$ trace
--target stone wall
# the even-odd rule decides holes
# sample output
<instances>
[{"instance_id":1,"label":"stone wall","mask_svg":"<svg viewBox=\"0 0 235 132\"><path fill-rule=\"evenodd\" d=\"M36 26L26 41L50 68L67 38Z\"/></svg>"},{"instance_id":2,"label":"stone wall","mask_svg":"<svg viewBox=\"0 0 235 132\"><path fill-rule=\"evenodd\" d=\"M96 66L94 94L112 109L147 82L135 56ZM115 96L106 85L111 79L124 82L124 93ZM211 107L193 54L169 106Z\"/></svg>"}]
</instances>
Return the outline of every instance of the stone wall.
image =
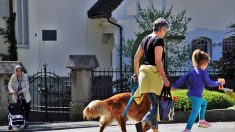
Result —
<instances>
[{"instance_id":1,"label":"stone wall","mask_svg":"<svg viewBox=\"0 0 235 132\"><path fill-rule=\"evenodd\" d=\"M0 75L0 114L1 112L0 117L0 125L3 125L7 123L7 92L8 94L7 85L10 77L7 75Z\"/></svg>"}]
</instances>

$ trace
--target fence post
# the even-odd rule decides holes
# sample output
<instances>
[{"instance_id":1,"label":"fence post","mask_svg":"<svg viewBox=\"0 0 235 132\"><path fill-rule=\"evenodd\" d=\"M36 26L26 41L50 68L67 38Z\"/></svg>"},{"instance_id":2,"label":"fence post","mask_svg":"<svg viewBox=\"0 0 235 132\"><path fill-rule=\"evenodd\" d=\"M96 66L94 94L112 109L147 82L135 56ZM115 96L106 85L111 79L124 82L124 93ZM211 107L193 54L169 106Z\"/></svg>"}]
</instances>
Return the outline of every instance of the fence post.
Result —
<instances>
[{"instance_id":1,"label":"fence post","mask_svg":"<svg viewBox=\"0 0 235 132\"><path fill-rule=\"evenodd\" d=\"M43 66L44 72L44 76L45 90L45 96L44 94L45 98L45 111L46 115L45 113L46 121L48 121L48 111L47 107L48 101L47 102L48 96L47 98L48 94L48 89L47 84L48 86L47 81L47 65L46 62Z\"/></svg>"},{"instance_id":2,"label":"fence post","mask_svg":"<svg viewBox=\"0 0 235 132\"><path fill-rule=\"evenodd\" d=\"M91 101L92 95L92 71L93 69L98 67L98 62L95 55L70 55L69 58L67 66L71 71L71 94L70 113L70 119L71 121L75 121L82 120L83 114L82 116L82 112L84 108L89 101Z\"/></svg>"}]
</instances>

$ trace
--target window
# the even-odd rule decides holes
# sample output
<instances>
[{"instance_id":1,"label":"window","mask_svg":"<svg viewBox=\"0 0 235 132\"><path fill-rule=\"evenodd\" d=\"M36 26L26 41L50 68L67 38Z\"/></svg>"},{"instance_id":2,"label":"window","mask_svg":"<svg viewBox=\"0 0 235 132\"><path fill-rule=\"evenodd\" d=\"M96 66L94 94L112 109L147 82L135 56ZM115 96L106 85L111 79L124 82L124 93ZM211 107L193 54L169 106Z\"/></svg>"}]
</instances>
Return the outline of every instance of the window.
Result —
<instances>
[{"instance_id":1,"label":"window","mask_svg":"<svg viewBox=\"0 0 235 132\"><path fill-rule=\"evenodd\" d=\"M211 57L212 53L212 48L211 43L212 45L212 40L210 38L204 37L201 37L197 38L193 40L192 41L192 49L193 51L197 49L203 50L204 51L210 55Z\"/></svg>"},{"instance_id":2,"label":"window","mask_svg":"<svg viewBox=\"0 0 235 132\"><path fill-rule=\"evenodd\" d=\"M231 37L224 38L223 41L223 53L230 52L234 49L235 49L235 36L229 36Z\"/></svg>"},{"instance_id":3,"label":"window","mask_svg":"<svg viewBox=\"0 0 235 132\"><path fill-rule=\"evenodd\" d=\"M23 47L28 48L29 46L29 36L28 19L28 0L17 0L16 3L16 31L17 41L18 47Z\"/></svg>"}]
</instances>

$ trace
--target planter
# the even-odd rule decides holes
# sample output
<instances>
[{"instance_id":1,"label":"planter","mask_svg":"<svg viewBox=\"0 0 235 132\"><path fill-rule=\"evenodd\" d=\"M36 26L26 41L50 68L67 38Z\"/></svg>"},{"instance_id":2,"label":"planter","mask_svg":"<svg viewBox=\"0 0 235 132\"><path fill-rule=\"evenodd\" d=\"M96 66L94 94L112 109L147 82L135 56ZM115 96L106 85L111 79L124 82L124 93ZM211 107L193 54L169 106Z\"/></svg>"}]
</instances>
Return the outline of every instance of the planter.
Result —
<instances>
[{"instance_id":1,"label":"planter","mask_svg":"<svg viewBox=\"0 0 235 132\"><path fill-rule=\"evenodd\" d=\"M225 109L216 109L212 110L207 110L206 113L206 120L209 122L217 122L222 121L220 122L231 121L235 121L235 110ZM188 118L190 114L190 111L185 112L177 111L175 113L175 117L173 123L183 123L187 122ZM198 122L198 117L197 120Z\"/></svg>"}]
</instances>

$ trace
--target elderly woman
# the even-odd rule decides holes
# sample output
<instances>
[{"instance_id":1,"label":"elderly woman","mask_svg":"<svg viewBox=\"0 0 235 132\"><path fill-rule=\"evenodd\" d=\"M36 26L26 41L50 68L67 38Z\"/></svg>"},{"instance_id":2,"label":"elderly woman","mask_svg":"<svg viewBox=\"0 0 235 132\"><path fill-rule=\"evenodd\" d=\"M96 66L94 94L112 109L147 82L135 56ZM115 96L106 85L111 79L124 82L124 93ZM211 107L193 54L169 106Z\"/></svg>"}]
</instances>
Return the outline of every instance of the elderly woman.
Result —
<instances>
[{"instance_id":1,"label":"elderly woman","mask_svg":"<svg viewBox=\"0 0 235 132\"><path fill-rule=\"evenodd\" d=\"M25 127L27 128L28 119L30 111L31 95L30 97L29 87L29 83L27 75L22 72L22 66L18 65L15 68L15 74L12 75L8 85L9 92L13 94L13 96L21 97L22 99L22 105L25 113L26 123Z\"/></svg>"},{"instance_id":2,"label":"elderly woman","mask_svg":"<svg viewBox=\"0 0 235 132\"><path fill-rule=\"evenodd\" d=\"M153 32L145 37L143 39L135 55L134 60L134 73L133 77L138 77L139 86L136 92L135 93L135 100L137 104L141 103L141 98L144 94L148 96L151 102L151 108L149 112L145 115L141 122L142 124L142 128L144 128L146 124L149 124L153 130L153 132L158 132L158 124L157 117L159 101L160 97L159 97L164 84L167 88L170 84L170 83L167 78L164 70L162 60L164 57L164 43L163 39L169 27L168 23L165 19L161 18L158 18L153 24ZM142 64L139 69L139 62L142 56L144 56L144 64Z\"/></svg>"}]
</instances>

